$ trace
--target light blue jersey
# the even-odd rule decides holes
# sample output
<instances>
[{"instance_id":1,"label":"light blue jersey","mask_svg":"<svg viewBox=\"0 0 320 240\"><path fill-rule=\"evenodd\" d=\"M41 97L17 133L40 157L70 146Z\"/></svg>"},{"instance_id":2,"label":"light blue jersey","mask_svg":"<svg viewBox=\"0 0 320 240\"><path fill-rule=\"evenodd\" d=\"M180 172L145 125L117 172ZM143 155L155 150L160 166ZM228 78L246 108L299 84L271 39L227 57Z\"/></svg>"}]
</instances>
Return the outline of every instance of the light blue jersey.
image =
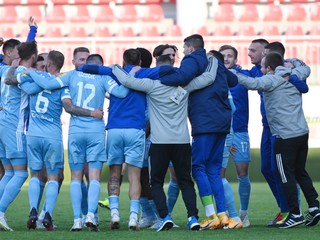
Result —
<instances>
[{"instance_id":1,"label":"light blue jersey","mask_svg":"<svg viewBox=\"0 0 320 240\"><path fill-rule=\"evenodd\" d=\"M58 77L52 78L49 81L42 78L48 78L35 73L34 71L30 71L29 74L40 87L50 90L67 86L69 86L71 98L73 105L91 110L99 109L99 108L103 109L105 94L107 92L121 98L125 97L128 93L129 90L123 86L119 86L110 76L104 76L88 74L74 70L63 74ZM99 120L93 117L79 116L72 115L70 121L69 135L71 133L101 132L104 128L104 123L103 119Z\"/></svg>"},{"instance_id":2,"label":"light blue jersey","mask_svg":"<svg viewBox=\"0 0 320 240\"><path fill-rule=\"evenodd\" d=\"M0 113L0 125L2 125L18 132L24 132L25 125L28 115L28 95L17 86L13 85L7 85L3 82L6 76L9 68L4 68L1 79L1 98L3 110ZM20 66L15 70L15 74L20 73L26 70L25 66Z\"/></svg>"},{"instance_id":3,"label":"light blue jersey","mask_svg":"<svg viewBox=\"0 0 320 240\"><path fill-rule=\"evenodd\" d=\"M70 98L69 92L67 88L61 88L63 89L51 90L44 90L37 94L30 95L30 120L27 135L32 136L44 137L58 140L62 140L61 115L63 106L61 101L65 98ZM19 79L20 84L22 89L24 88L24 84L28 83L30 77L21 75ZM51 77L53 76L46 72L38 73L44 76Z\"/></svg>"}]
</instances>

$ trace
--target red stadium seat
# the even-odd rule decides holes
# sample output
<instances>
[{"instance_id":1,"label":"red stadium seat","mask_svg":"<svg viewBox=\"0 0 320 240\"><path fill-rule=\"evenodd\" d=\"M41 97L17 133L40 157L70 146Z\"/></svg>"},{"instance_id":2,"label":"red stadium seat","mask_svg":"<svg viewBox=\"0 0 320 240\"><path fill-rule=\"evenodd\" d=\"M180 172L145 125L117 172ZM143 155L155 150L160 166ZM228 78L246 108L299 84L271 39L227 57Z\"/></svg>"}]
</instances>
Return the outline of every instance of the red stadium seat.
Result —
<instances>
[{"instance_id":1,"label":"red stadium seat","mask_svg":"<svg viewBox=\"0 0 320 240\"><path fill-rule=\"evenodd\" d=\"M205 26L201 26L203 27L199 27L199 28L195 30L196 33L201 35L204 36L210 36L211 34L207 27Z\"/></svg>"},{"instance_id":2,"label":"red stadium seat","mask_svg":"<svg viewBox=\"0 0 320 240\"><path fill-rule=\"evenodd\" d=\"M320 36L320 25L314 25L311 29L309 34L312 35L316 35Z\"/></svg>"},{"instance_id":3,"label":"red stadium seat","mask_svg":"<svg viewBox=\"0 0 320 240\"><path fill-rule=\"evenodd\" d=\"M52 38L63 37L62 33L60 28L56 27L50 27L50 29L49 27L44 35L44 37L48 37Z\"/></svg>"},{"instance_id":4,"label":"red stadium seat","mask_svg":"<svg viewBox=\"0 0 320 240\"><path fill-rule=\"evenodd\" d=\"M69 35L68 33L68 37L86 37L88 36L84 28L85 27L72 27L70 30Z\"/></svg>"},{"instance_id":5,"label":"red stadium seat","mask_svg":"<svg viewBox=\"0 0 320 240\"><path fill-rule=\"evenodd\" d=\"M243 6L245 7L242 13L239 18L239 21L258 21L259 19L259 17L257 9L255 4L247 4Z\"/></svg>"},{"instance_id":6,"label":"red stadium seat","mask_svg":"<svg viewBox=\"0 0 320 240\"><path fill-rule=\"evenodd\" d=\"M276 36L280 35L280 32L278 26L274 25L269 25L271 26L267 26L263 27L263 28L260 35L264 37L271 36Z\"/></svg>"},{"instance_id":7,"label":"red stadium seat","mask_svg":"<svg viewBox=\"0 0 320 240\"><path fill-rule=\"evenodd\" d=\"M0 22L3 23L15 23L19 20L18 19L17 11L14 5L5 5L1 8L3 9L2 14L0 14Z\"/></svg>"},{"instance_id":8,"label":"red stadium seat","mask_svg":"<svg viewBox=\"0 0 320 240\"><path fill-rule=\"evenodd\" d=\"M66 20L66 16L65 11L62 5L55 5L52 10L48 13L46 20L48 22L54 23L58 23L65 22Z\"/></svg>"},{"instance_id":9,"label":"red stadium seat","mask_svg":"<svg viewBox=\"0 0 320 240\"><path fill-rule=\"evenodd\" d=\"M100 26L102 27L96 27L92 35L94 36L92 37L111 37L112 35L108 27L104 26Z\"/></svg>"},{"instance_id":10,"label":"red stadium seat","mask_svg":"<svg viewBox=\"0 0 320 240\"><path fill-rule=\"evenodd\" d=\"M30 5L42 5L46 4L46 0L27 0L27 4Z\"/></svg>"},{"instance_id":11,"label":"red stadium seat","mask_svg":"<svg viewBox=\"0 0 320 240\"><path fill-rule=\"evenodd\" d=\"M175 24L170 27L169 28L166 34L168 36L176 37L180 37L182 36L182 32L180 26Z\"/></svg>"},{"instance_id":12,"label":"red stadium seat","mask_svg":"<svg viewBox=\"0 0 320 240\"><path fill-rule=\"evenodd\" d=\"M157 4L151 4L146 6L146 10L144 16L142 18L143 21L154 21L158 22L162 21L164 17L164 13L162 8L161 5Z\"/></svg>"},{"instance_id":13,"label":"red stadium seat","mask_svg":"<svg viewBox=\"0 0 320 240\"><path fill-rule=\"evenodd\" d=\"M251 25L244 25L246 26L241 26L237 35L240 36L255 36L256 34L254 27Z\"/></svg>"},{"instance_id":14,"label":"red stadium seat","mask_svg":"<svg viewBox=\"0 0 320 240\"><path fill-rule=\"evenodd\" d=\"M76 10L76 14L70 18L70 22L86 22L90 21L91 17L90 18L89 12L87 6L88 5L77 5L76 8L77 6Z\"/></svg>"},{"instance_id":15,"label":"red stadium seat","mask_svg":"<svg viewBox=\"0 0 320 240\"><path fill-rule=\"evenodd\" d=\"M157 37L161 36L161 35L158 30L156 26L145 26L142 30L140 35L143 36L153 37Z\"/></svg>"},{"instance_id":16,"label":"red stadium seat","mask_svg":"<svg viewBox=\"0 0 320 240\"><path fill-rule=\"evenodd\" d=\"M303 5L297 4L292 4L291 10L289 11L289 15L287 17L287 21L305 21L307 15L306 10Z\"/></svg>"},{"instance_id":17,"label":"red stadium seat","mask_svg":"<svg viewBox=\"0 0 320 240\"><path fill-rule=\"evenodd\" d=\"M117 16L117 20L123 22L136 22L138 18L137 16L137 12L135 6L136 5L124 5L119 8L121 8L120 11L119 15Z\"/></svg>"},{"instance_id":18,"label":"red stadium seat","mask_svg":"<svg viewBox=\"0 0 320 240\"><path fill-rule=\"evenodd\" d=\"M119 30L118 36L127 37L132 37L136 36L136 35L131 27L122 27L124 28L120 29L120 32Z\"/></svg>"},{"instance_id":19,"label":"red stadium seat","mask_svg":"<svg viewBox=\"0 0 320 240\"><path fill-rule=\"evenodd\" d=\"M298 25L290 25L286 30L285 35L289 36L304 35L304 33L302 27Z\"/></svg>"},{"instance_id":20,"label":"red stadium seat","mask_svg":"<svg viewBox=\"0 0 320 240\"><path fill-rule=\"evenodd\" d=\"M225 25L227 26L221 26L215 29L214 33L213 34L213 35L218 36L231 36L233 35L229 26Z\"/></svg>"},{"instance_id":21,"label":"red stadium seat","mask_svg":"<svg viewBox=\"0 0 320 240\"><path fill-rule=\"evenodd\" d=\"M266 13L263 18L263 21L281 21L283 16L281 7L279 6L281 5L270 4L269 6L268 4L268 9Z\"/></svg>"},{"instance_id":22,"label":"red stadium seat","mask_svg":"<svg viewBox=\"0 0 320 240\"><path fill-rule=\"evenodd\" d=\"M96 22L110 22L114 21L115 17L114 13L112 9L109 5L101 5L99 8L98 13L95 15L94 20Z\"/></svg>"},{"instance_id":23,"label":"red stadium seat","mask_svg":"<svg viewBox=\"0 0 320 240\"><path fill-rule=\"evenodd\" d=\"M320 4L319 2L313 10L310 16L310 20L313 21L320 21Z\"/></svg>"},{"instance_id":24,"label":"red stadium seat","mask_svg":"<svg viewBox=\"0 0 320 240\"><path fill-rule=\"evenodd\" d=\"M0 27L0 37L3 37L5 41L6 40L12 38L13 38L17 37L15 35L12 27Z\"/></svg>"},{"instance_id":25,"label":"red stadium seat","mask_svg":"<svg viewBox=\"0 0 320 240\"><path fill-rule=\"evenodd\" d=\"M28 5L24 16L23 15L22 21L27 22L30 16L32 16L38 24L41 21L43 21L44 17L41 11L40 7L43 7L43 11L44 9L45 8L43 6L33 5Z\"/></svg>"},{"instance_id":26,"label":"red stadium seat","mask_svg":"<svg viewBox=\"0 0 320 240\"><path fill-rule=\"evenodd\" d=\"M213 17L214 22L215 21L222 22L227 22L234 21L235 18L233 8L231 4L223 4L221 5L220 5L218 10L215 13Z\"/></svg>"}]
</instances>

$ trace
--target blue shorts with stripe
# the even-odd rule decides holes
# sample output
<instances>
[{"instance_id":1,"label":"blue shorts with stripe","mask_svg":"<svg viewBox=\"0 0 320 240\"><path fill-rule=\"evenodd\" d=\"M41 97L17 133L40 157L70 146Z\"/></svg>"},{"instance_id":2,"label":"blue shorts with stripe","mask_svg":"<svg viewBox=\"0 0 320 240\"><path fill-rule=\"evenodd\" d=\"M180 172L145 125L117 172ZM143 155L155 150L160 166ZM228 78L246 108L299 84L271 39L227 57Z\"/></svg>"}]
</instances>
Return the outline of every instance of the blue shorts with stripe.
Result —
<instances>
[{"instance_id":1,"label":"blue shorts with stripe","mask_svg":"<svg viewBox=\"0 0 320 240\"><path fill-rule=\"evenodd\" d=\"M0 125L0 159L5 158L10 159L21 158L25 158L25 160L27 156L26 152L26 138L24 132L18 132L2 125Z\"/></svg>"}]
</instances>

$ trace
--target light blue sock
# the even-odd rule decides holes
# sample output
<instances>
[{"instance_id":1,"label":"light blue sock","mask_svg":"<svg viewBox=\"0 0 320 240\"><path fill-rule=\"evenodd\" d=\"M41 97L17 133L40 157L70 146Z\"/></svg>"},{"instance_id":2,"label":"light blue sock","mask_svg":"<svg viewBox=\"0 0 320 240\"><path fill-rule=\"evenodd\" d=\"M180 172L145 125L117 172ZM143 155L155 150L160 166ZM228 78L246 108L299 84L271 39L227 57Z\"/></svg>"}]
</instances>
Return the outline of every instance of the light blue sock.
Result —
<instances>
[{"instance_id":1,"label":"light blue sock","mask_svg":"<svg viewBox=\"0 0 320 240\"><path fill-rule=\"evenodd\" d=\"M13 170L5 170L5 173L0 182L0 200L2 196L6 186L13 176L14 174Z\"/></svg>"},{"instance_id":2,"label":"light blue sock","mask_svg":"<svg viewBox=\"0 0 320 240\"><path fill-rule=\"evenodd\" d=\"M53 180L50 180L48 183L47 189L46 192L46 205L45 209L47 213L48 211L51 217L52 216L54 208L55 208L56 203L58 195L58 190L59 186L57 181Z\"/></svg>"},{"instance_id":3,"label":"light blue sock","mask_svg":"<svg viewBox=\"0 0 320 240\"><path fill-rule=\"evenodd\" d=\"M130 200L130 216L133 214L137 216L139 212L140 204L140 200Z\"/></svg>"},{"instance_id":4,"label":"light blue sock","mask_svg":"<svg viewBox=\"0 0 320 240\"><path fill-rule=\"evenodd\" d=\"M13 176L6 186L2 197L0 201L0 211L5 213L8 207L16 197L20 191L21 189L21 187L28 177L28 173L27 170L22 170L18 171L15 171Z\"/></svg>"},{"instance_id":5,"label":"light blue sock","mask_svg":"<svg viewBox=\"0 0 320 240\"><path fill-rule=\"evenodd\" d=\"M141 218L147 217L148 218L155 218L155 215L152 208L151 207L149 203L149 199L146 197L141 197L140 200L141 209L142 215L141 213Z\"/></svg>"},{"instance_id":6,"label":"light blue sock","mask_svg":"<svg viewBox=\"0 0 320 240\"><path fill-rule=\"evenodd\" d=\"M96 180L91 180L89 185L88 192L88 212L95 213L96 213L99 199L100 193L100 182Z\"/></svg>"},{"instance_id":7,"label":"light blue sock","mask_svg":"<svg viewBox=\"0 0 320 240\"><path fill-rule=\"evenodd\" d=\"M170 181L169 183L167 195L167 205L169 213L170 214L172 213L174 206L178 198L180 190L178 183L175 181Z\"/></svg>"},{"instance_id":8,"label":"light blue sock","mask_svg":"<svg viewBox=\"0 0 320 240\"><path fill-rule=\"evenodd\" d=\"M161 219L160 215L159 214L156 206L153 200L149 200L149 203L157 219Z\"/></svg>"},{"instance_id":9,"label":"light blue sock","mask_svg":"<svg viewBox=\"0 0 320 240\"><path fill-rule=\"evenodd\" d=\"M246 176L244 176L238 177L239 186L238 188L240 199L240 210L247 211L248 209L250 195L251 189L251 185L250 180L248 175Z\"/></svg>"},{"instance_id":10,"label":"light blue sock","mask_svg":"<svg viewBox=\"0 0 320 240\"><path fill-rule=\"evenodd\" d=\"M229 217L231 218L236 217L238 216L235 204L234 197L234 193L232 188L230 184L226 178L222 178L222 181L224 189L225 202L226 208L228 212Z\"/></svg>"},{"instance_id":11,"label":"light blue sock","mask_svg":"<svg viewBox=\"0 0 320 240\"><path fill-rule=\"evenodd\" d=\"M85 181L82 181L81 184L82 197L81 202L81 209L82 215L87 215L88 209L88 189L86 184Z\"/></svg>"},{"instance_id":12,"label":"light blue sock","mask_svg":"<svg viewBox=\"0 0 320 240\"><path fill-rule=\"evenodd\" d=\"M70 193L72 206L74 215L74 219L76 219L80 218L81 208L82 191L81 190L81 181L77 180L72 180L70 184Z\"/></svg>"},{"instance_id":13,"label":"light blue sock","mask_svg":"<svg viewBox=\"0 0 320 240\"><path fill-rule=\"evenodd\" d=\"M32 177L30 180L28 188L28 193L30 208L30 212L32 208L34 208L38 210L37 205L38 207L38 203L40 192L41 192L40 188L40 180L36 177Z\"/></svg>"},{"instance_id":14,"label":"light blue sock","mask_svg":"<svg viewBox=\"0 0 320 240\"><path fill-rule=\"evenodd\" d=\"M118 211L119 207L119 197L116 195L112 195L110 196L109 197L110 210L112 210L110 211L114 210Z\"/></svg>"},{"instance_id":15,"label":"light blue sock","mask_svg":"<svg viewBox=\"0 0 320 240\"><path fill-rule=\"evenodd\" d=\"M38 210L42 199L44 190L46 183L47 182L44 182L40 181L40 190L37 206L37 210Z\"/></svg>"}]
</instances>

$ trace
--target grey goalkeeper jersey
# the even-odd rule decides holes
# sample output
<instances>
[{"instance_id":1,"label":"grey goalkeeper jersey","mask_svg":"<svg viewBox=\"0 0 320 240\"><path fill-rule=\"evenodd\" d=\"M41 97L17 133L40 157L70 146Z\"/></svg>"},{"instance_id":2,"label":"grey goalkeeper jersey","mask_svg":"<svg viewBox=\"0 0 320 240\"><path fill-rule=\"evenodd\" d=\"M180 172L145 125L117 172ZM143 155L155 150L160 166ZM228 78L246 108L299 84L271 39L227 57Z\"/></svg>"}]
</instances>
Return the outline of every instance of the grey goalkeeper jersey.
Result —
<instances>
[{"instance_id":1,"label":"grey goalkeeper jersey","mask_svg":"<svg viewBox=\"0 0 320 240\"><path fill-rule=\"evenodd\" d=\"M216 58L210 57L208 66L206 71L201 75L192 80L187 86L181 87L175 87L163 85L159 80L154 80L146 78L141 79L135 78L126 73L119 65L112 66L114 75L118 78L121 83L129 88L147 93L148 108L151 128L151 134L150 138L152 143L161 144L183 144L190 143L190 136L188 126L187 111L188 99L189 93L195 90L203 88L213 83L216 77L218 63Z\"/></svg>"},{"instance_id":2,"label":"grey goalkeeper jersey","mask_svg":"<svg viewBox=\"0 0 320 240\"><path fill-rule=\"evenodd\" d=\"M239 83L251 90L259 90L263 91L264 100L267 118L272 135L286 139L301 136L308 133L309 131L302 107L302 97L300 92L296 89L297 88L278 74L282 75L287 72L286 68L279 66L276 69L274 74L267 74L258 78L252 78L239 73L234 73L238 76Z\"/></svg>"}]
</instances>

